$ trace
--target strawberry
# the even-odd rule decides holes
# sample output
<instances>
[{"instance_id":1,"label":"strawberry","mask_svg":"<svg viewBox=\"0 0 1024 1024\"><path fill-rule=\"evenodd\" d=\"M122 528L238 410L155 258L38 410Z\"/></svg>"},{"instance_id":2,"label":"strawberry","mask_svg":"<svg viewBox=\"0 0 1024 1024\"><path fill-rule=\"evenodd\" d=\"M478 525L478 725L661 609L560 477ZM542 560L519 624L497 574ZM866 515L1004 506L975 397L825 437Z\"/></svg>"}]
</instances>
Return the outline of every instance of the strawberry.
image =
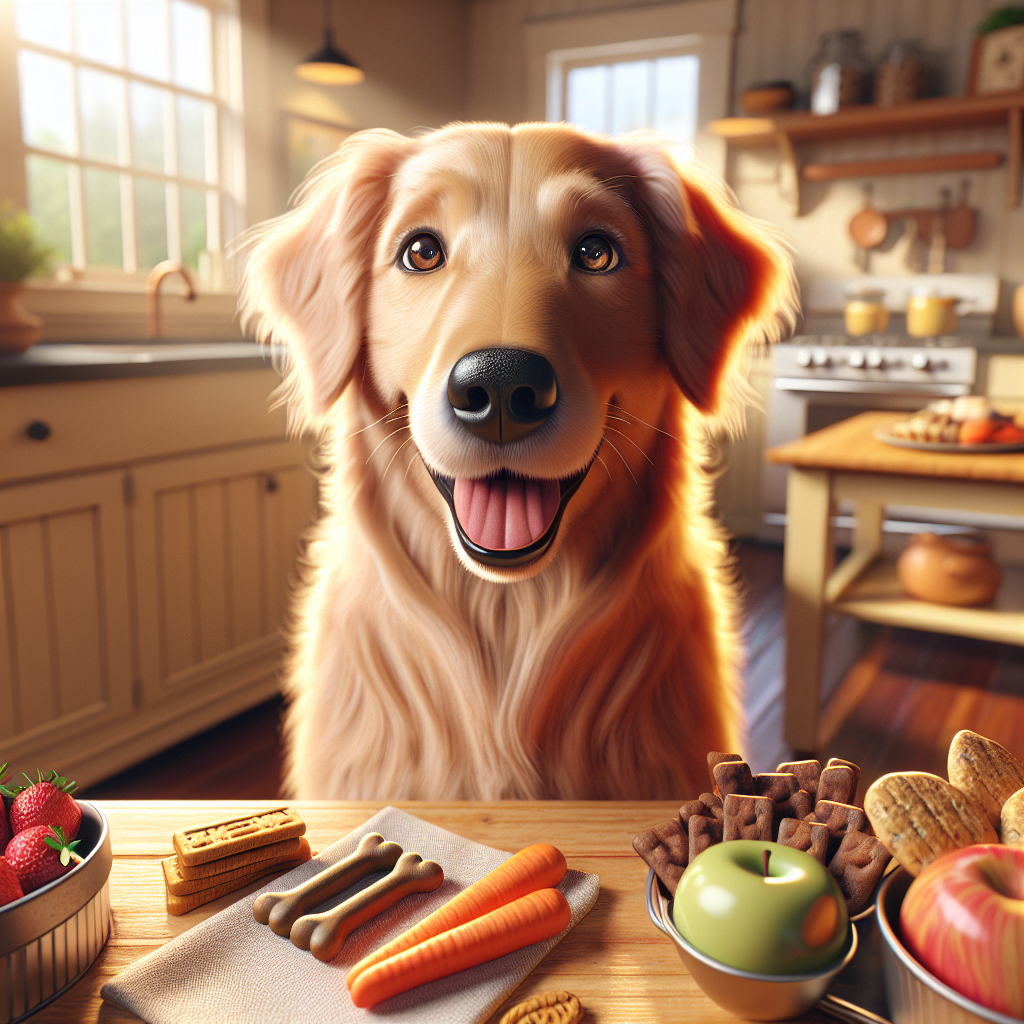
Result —
<instances>
[{"instance_id":1,"label":"strawberry","mask_svg":"<svg viewBox=\"0 0 1024 1024\"><path fill-rule=\"evenodd\" d=\"M80 841L68 843L60 826L39 825L27 828L15 834L9 843L3 858L14 871L24 892L28 893L72 870L72 861L79 862L83 859L73 851Z\"/></svg>"},{"instance_id":2,"label":"strawberry","mask_svg":"<svg viewBox=\"0 0 1024 1024\"><path fill-rule=\"evenodd\" d=\"M11 837L12 833L8 819L7 808L2 797L11 797L15 794L5 786L8 778L5 774L7 766L6 762L0 765L0 856L2 856Z\"/></svg>"},{"instance_id":3,"label":"strawberry","mask_svg":"<svg viewBox=\"0 0 1024 1024\"><path fill-rule=\"evenodd\" d=\"M24 893L17 876L12 868L4 858L0 856L0 907L22 897Z\"/></svg>"},{"instance_id":4,"label":"strawberry","mask_svg":"<svg viewBox=\"0 0 1024 1024\"><path fill-rule=\"evenodd\" d=\"M38 781L34 783L28 775L24 775L29 784L17 790L10 812L10 825L15 835L28 828L43 825L60 826L69 840L76 839L81 821L81 810L72 795L77 785L51 771L45 779L41 771L37 769Z\"/></svg>"}]
</instances>

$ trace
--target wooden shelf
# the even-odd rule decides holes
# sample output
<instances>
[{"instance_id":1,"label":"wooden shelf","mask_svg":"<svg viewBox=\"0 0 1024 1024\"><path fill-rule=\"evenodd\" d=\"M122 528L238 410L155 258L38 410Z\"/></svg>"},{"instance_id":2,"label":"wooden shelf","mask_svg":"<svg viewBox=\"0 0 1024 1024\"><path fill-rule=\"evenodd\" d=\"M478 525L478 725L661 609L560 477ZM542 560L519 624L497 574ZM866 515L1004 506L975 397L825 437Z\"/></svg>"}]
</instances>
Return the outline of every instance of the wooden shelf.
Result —
<instances>
[{"instance_id":1,"label":"wooden shelf","mask_svg":"<svg viewBox=\"0 0 1024 1024\"><path fill-rule=\"evenodd\" d=\"M922 601L909 597L903 592L896 575L894 563L880 558L871 562L843 587L840 595L829 602L830 610L880 624L958 635L1017 645L1024 645L1024 569L1004 566L1004 582L993 603L985 607L962 608ZM834 571L833 578L845 572L843 563Z\"/></svg>"},{"instance_id":2,"label":"wooden shelf","mask_svg":"<svg viewBox=\"0 0 1024 1024\"><path fill-rule=\"evenodd\" d=\"M1024 145L1024 95L1024 91L983 97L939 97L888 107L867 104L843 109L832 115L816 115L809 112L780 112L772 116L727 118L712 122L709 129L735 146L748 147L776 145L789 173L789 190L795 213L799 215L799 189L802 172L794 147L802 143L835 141L849 138L892 135L1006 123L1008 131L1008 165L1007 205L1010 209L1020 205L1022 152ZM908 173L901 160L874 162L874 174ZM851 164L847 175L842 164L819 165L833 170L818 173L819 179L855 176L856 167ZM948 169L938 165L931 170Z\"/></svg>"}]
</instances>

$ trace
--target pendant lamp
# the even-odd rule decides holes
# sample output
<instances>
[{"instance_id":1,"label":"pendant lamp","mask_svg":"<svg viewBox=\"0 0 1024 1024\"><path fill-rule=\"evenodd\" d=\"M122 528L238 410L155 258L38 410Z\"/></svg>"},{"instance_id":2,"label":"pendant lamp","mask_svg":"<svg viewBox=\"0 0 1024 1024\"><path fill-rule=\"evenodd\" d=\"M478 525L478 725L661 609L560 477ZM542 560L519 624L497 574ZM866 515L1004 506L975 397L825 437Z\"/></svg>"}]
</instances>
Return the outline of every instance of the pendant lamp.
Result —
<instances>
[{"instance_id":1,"label":"pendant lamp","mask_svg":"<svg viewBox=\"0 0 1024 1024\"><path fill-rule=\"evenodd\" d=\"M295 72L298 77L306 81L321 85L341 85L356 84L365 80L365 74L352 59L333 46L331 0L323 0L324 42L323 47L307 57L304 61L296 66Z\"/></svg>"}]
</instances>

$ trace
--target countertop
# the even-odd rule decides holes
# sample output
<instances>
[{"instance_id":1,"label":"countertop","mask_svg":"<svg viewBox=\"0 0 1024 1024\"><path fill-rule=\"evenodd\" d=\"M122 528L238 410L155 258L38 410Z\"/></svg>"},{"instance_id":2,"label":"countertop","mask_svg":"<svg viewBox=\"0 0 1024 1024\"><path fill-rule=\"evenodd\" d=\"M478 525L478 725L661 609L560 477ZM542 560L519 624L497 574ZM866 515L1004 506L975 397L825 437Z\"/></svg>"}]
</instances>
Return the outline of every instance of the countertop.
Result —
<instances>
[{"instance_id":1,"label":"countertop","mask_svg":"<svg viewBox=\"0 0 1024 1024\"><path fill-rule=\"evenodd\" d=\"M284 351L277 347L269 349L252 342L183 342L161 341L127 344L39 343L23 353L0 353L0 386L25 385L42 383L199 373L226 370L270 367Z\"/></svg>"}]
</instances>

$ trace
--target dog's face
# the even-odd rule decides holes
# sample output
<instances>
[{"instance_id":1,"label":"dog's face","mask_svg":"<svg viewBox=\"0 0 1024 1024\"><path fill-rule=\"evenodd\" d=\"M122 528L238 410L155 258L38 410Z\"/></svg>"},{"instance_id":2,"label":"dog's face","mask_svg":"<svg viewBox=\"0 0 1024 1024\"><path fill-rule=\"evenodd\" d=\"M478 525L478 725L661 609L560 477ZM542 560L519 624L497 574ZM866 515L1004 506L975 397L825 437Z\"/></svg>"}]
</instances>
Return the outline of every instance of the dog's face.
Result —
<instances>
[{"instance_id":1,"label":"dog's face","mask_svg":"<svg viewBox=\"0 0 1024 1024\"><path fill-rule=\"evenodd\" d=\"M414 444L437 491L421 478L466 568L493 580L521 578L541 571L555 556L580 516L603 514L609 507L607 488L637 489L657 433L638 426L658 424L669 390L680 385L692 403L710 412L728 401L727 369L736 349L754 333L768 334L789 297L787 262L738 214L726 206L697 171L692 187L650 139L609 142L561 125L457 126L414 141L383 133L349 146L351 158L323 171L299 208L264 238L249 265L243 309L263 315L263 329L295 350L304 401L317 413L327 409L363 357L359 386L369 390L382 412L404 408ZM615 453L594 471L602 447Z\"/></svg>"}]
</instances>

